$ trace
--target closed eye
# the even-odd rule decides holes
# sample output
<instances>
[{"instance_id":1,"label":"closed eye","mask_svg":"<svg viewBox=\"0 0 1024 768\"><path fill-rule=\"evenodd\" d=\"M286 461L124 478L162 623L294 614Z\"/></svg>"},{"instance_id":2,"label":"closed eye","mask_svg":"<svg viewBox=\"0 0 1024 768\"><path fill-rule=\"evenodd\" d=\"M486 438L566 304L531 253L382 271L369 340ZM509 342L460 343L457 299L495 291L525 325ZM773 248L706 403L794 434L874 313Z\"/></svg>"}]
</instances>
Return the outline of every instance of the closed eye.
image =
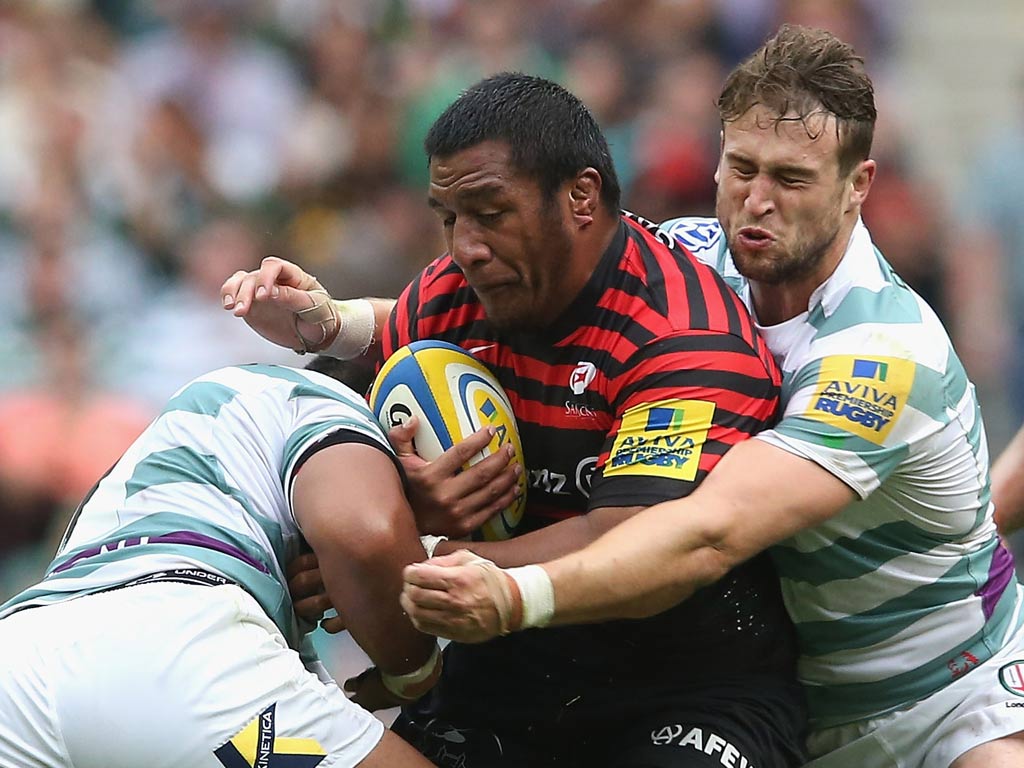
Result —
<instances>
[{"instance_id":1,"label":"closed eye","mask_svg":"<svg viewBox=\"0 0 1024 768\"><path fill-rule=\"evenodd\" d=\"M494 224L498 222L505 213L505 211L500 210L498 211L486 211L477 213L476 216L483 224Z\"/></svg>"}]
</instances>

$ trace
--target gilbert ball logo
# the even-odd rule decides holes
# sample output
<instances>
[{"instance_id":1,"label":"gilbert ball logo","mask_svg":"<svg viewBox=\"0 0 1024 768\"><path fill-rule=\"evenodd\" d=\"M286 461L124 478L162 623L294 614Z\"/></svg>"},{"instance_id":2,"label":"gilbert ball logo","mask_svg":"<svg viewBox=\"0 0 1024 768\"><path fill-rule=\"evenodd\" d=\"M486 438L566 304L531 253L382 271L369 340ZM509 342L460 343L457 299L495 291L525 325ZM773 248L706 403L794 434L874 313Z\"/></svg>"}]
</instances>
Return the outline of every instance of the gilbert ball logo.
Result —
<instances>
[{"instance_id":1,"label":"gilbert ball logo","mask_svg":"<svg viewBox=\"0 0 1024 768\"><path fill-rule=\"evenodd\" d=\"M1011 693L1024 698L1024 660L1016 660L1003 666L999 672L999 679L1004 688Z\"/></svg>"},{"instance_id":2,"label":"gilbert ball logo","mask_svg":"<svg viewBox=\"0 0 1024 768\"><path fill-rule=\"evenodd\" d=\"M586 388L593 380L596 374L596 367L593 363L581 361L576 366L570 376L569 384L572 391L577 396L582 395Z\"/></svg>"}]
</instances>

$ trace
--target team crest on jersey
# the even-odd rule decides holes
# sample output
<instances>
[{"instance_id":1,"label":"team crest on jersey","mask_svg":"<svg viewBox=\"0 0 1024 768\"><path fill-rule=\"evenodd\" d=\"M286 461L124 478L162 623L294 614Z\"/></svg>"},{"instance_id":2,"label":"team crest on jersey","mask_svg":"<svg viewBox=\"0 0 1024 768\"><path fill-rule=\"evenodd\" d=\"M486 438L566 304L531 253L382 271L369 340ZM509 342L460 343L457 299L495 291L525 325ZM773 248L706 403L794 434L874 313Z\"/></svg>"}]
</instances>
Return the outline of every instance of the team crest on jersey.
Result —
<instances>
[{"instance_id":1,"label":"team crest on jersey","mask_svg":"<svg viewBox=\"0 0 1024 768\"><path fill-rule=\"evenodd\" d=\"M570 376L569 383L572 393L578 396L582 394L596 376L596 367L593 362L579 361Z\"/></svg>"},{"instance_id":2,"label":"team crest on jersey","mask_svg":"<svg viewBox=\"0 0 1024 768\"><path fill-rule=\"evenodd\" d=\"M701 452L711 426L715 408L715 403L699 400L663 400L637 406L625 412L603 472L604 476L627 475L640 475L690 481L694 480L698 469Z\"/></svg>"},{"instance_id":3,"label":"team crest on jersey","mask_svg":"<svg viewBox=\"0 0 1024 768\"><path fill-rule=\"evenodd\" d=\"M693 252L703 251L718 241L722 231L718 219L698 218L686 218L673 223L668 228L668 233L689 250Z\"/></svg>"},{"instance_id":4,"label":"team crest on jersey","mask_svg":"<svg viewBox=\"0 0 1024 768\"><path fill-rule=\"evenodd\" d=\"M326 753L316 740L305 738L288 738L276 736L276 703L269 706L225 744L213 752L224 768L315 768L325 759Z\"/></svg>"},{"instance_id":5,"label":"team crest on jersey","mask_svg":"<svg viewBox=\"0 0 1024 768\"><path fill-rule=\"evenodd\" d=\"M878 445L882 445L907 401L915 376L915 363L904 359L880 357L859 357L848 355L837 355L823 358L815 390L803 415L846 431Z\"/></svg>"},{"instance_id":6,"label":"team crest on jersey","mask_svg":"<svg viewBox=\"0 0 1024 768\"><path fill-rule=\"evenodd\" d=\"M1024 697L1024 660L1016 660L1001 667L999 674L999 678L1002 685L1007 691L1017 696Z\"/></svg>"}]
</instances>

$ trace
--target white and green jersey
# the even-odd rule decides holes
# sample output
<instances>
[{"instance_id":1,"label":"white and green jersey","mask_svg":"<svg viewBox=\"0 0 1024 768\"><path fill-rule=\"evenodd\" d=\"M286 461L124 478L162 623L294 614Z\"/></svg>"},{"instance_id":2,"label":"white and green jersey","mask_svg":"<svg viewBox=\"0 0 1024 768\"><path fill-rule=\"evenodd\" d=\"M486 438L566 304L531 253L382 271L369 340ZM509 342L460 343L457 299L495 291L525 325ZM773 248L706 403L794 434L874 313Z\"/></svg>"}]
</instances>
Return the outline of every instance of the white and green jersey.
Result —
<instances>
[{"instance_id":1,"label":"white and green jersey","mask_svg":"<svg viewBox=\"0 0 1024 768\"><path fill-rule=\"evenodd\" d=\"M202 376L181 389L83 502L43 580L0 606L0 618L24 607L53 603L106 589L145 575L181 568L198 568L229 577L253 595L293 647L300 648L301 637L286 585L285 563L299 554L302 536L292 511L291 490L299 459L321 442L360 441L392 454L386 436L361 397L337 381L316 372L269 365L227 367Z\"/></svg>"},{"instance_id":2,"label":"white and green jersey","mask_svg":"<svg viewBox=\"0 0 1024 768\"><path fill-rule=\"evenodd\" d=\"M858 221L846 254L831 277L811 295L808 311L779 325L759 328L783 372L783 415L776 427L755 437L815 462L848 484L859 497L836 517L773 548L785 600L800 639L799 675L808 692L813 727L825 727L883 713L926 697L991 657L1022 622L1012 558L1000 545L992 518L986 439L975 392L936 314L892 270L873 244L866 228ZM734 266L719 224L715 219L685 218L665 222L661 228L722 274L752 309L749 288Z\"/></svg>"}]
</instances>

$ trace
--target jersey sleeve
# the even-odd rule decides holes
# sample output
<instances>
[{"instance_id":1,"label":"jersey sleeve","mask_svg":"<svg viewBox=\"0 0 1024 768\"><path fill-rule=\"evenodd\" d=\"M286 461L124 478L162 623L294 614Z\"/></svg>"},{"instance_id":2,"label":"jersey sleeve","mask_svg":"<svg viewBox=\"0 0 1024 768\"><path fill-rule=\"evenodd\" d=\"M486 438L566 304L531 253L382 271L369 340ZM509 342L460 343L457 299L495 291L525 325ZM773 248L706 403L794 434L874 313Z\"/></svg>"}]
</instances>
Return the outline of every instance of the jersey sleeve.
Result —
<instances>
[{"instance_id":1,"label":"jersey sleeve","mask_svg":"<svg viewBox=\"0 0 1024 768\"><path fill-rule=\"evenodd\" d=\"M483 324L482 309L461 271L449 255L445 254L427 266L405 289L396 303L382 338L383 361L401 347L420 339L433 339L460 343L478 333Z\"/></svg>"},{"instance_id":2,"label":"jersey sleeve","mask_svg":"<svg viewBox=\"0 0 1024 768\"><path fill-rule=\"evenodd\" d=\"M944 411L946 405L945 384L939 373L908 358L866 353L862 355L826 355L810 360L797 371L787 386L791 391L783 417L774 429L763 433L757 438L817 463L850 486L861 498L865 498L896 470L909 453L911 444L937 431L948 418Z\"/></svg>"},{"instance_id":3,"label":"jersey sleeve","mask_svg":"<svg viewBox=\"0 0 1024 768\"><path fill-rule=\"evenodd\" d=\"M362 399L354 391L310 381L310 385L297 385L292 396L292 418L289 433L285 441L281 480L285 489L289 510L294 521L292 498L294 481L302 465L313 453L328 446L342 442L358 442L372 446L393 457L394 453L382 428Z\"/></svg>"},{"instance_id":4,"label":"jersey sleeve","mask_svg":"<svg viewBox=\"0 0 1024 768\"><path fill-rule=\"evenodd\" d=\"M777 413L780 393L778 374L742 339L729 334L704 331L687 331L666 337L644 347L624 367L624 372L616 382L616 414L598 459L589 505L591 509L607 506L645 506L690 494L730 447L771 425Z\"/></svg>"},{"instance_id":5,"label":"jersey sleeve","mask_svg":"<svg viewBox=\"0 0 1024 768\"><path fill-rule=\"evenodd\" d=\"M399 297L388 319L386 327L382 336L382 363L398 349L418 339L417 328L417 319L419 306L420 290L424 275L420 273L413 281L408 284Z\"/></svg>"}]
</instances>

